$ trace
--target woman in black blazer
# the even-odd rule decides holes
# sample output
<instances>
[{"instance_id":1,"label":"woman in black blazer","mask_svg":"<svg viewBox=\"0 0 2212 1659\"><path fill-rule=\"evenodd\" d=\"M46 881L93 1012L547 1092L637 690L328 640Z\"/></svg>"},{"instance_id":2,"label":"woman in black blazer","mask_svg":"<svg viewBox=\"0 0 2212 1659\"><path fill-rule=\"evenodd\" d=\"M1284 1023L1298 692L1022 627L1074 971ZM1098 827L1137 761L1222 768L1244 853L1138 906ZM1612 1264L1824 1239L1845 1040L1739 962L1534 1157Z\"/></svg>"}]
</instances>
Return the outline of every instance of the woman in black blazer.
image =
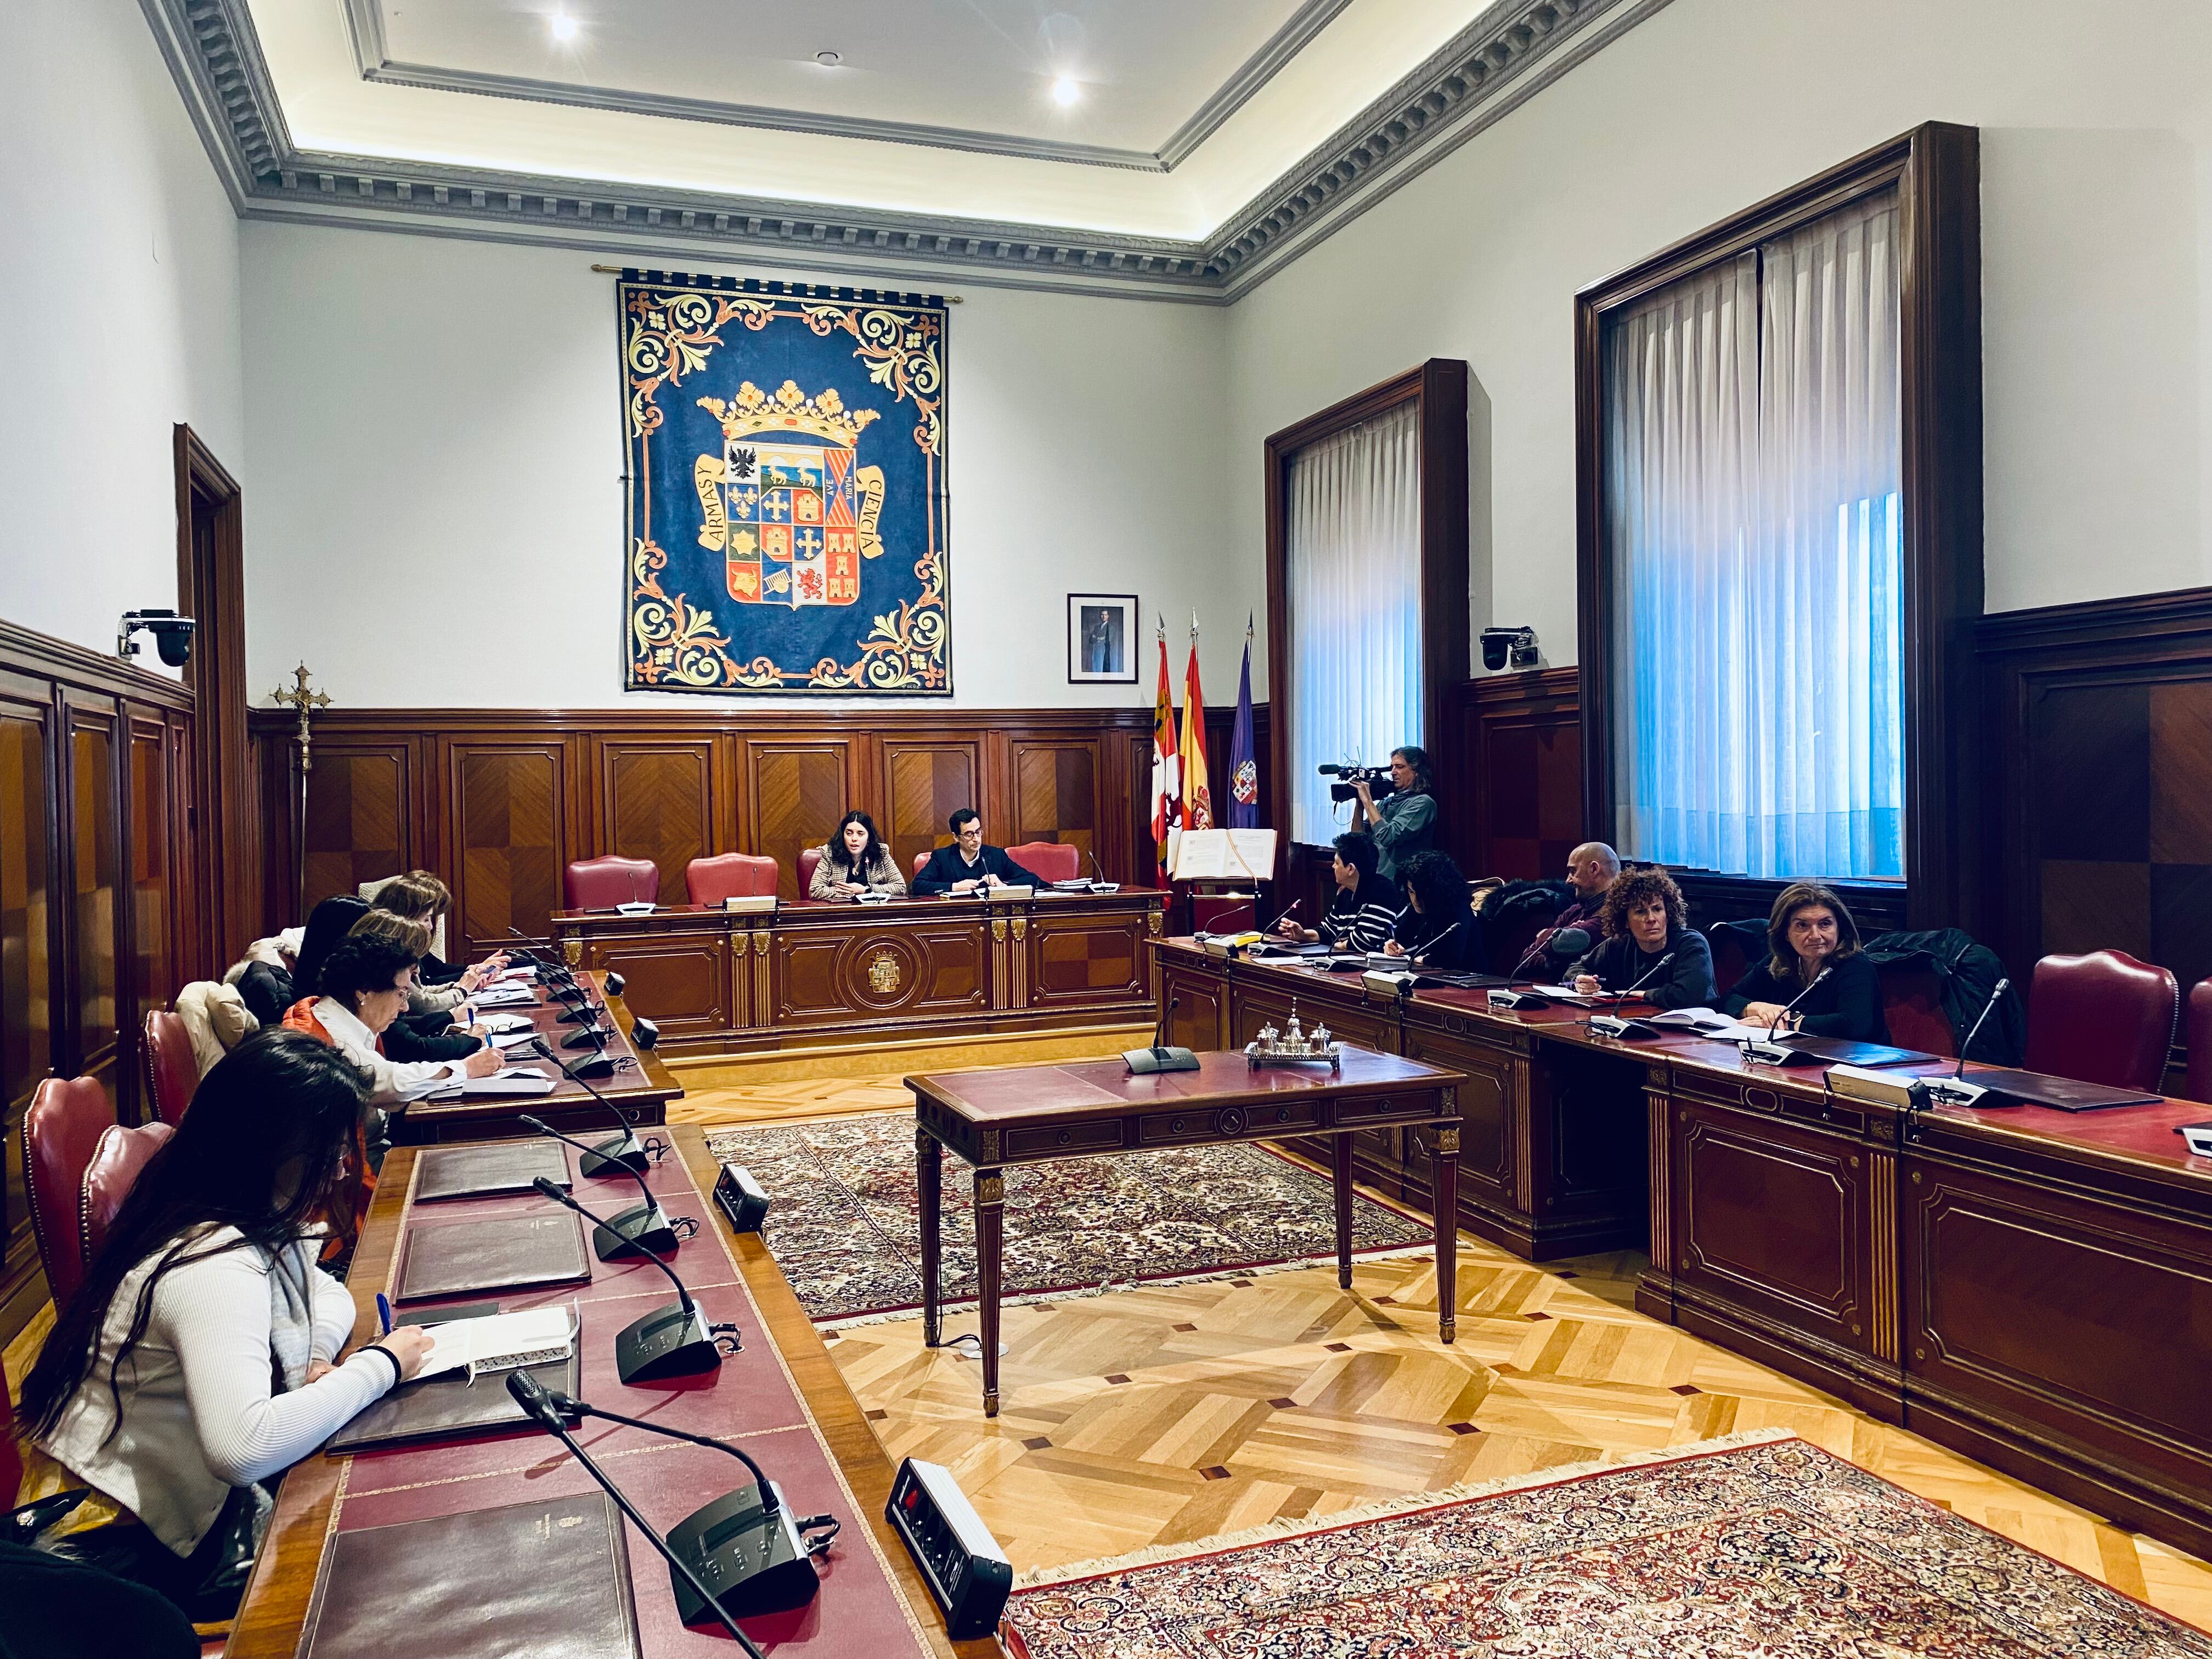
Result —
<instances>
[{"instance_id":1,"label":"woman in black blazer","mask_svg":"<svg viewBox=\"0 0 2212 1659\"><path fill-rule=\"evenodd\" d=\"M1408 905L1383 947L1384 954L1405 957L1410 968L1443 972L1482 972L1487 969L1486 945L1479 918L1472 908L1468 882L1450 859L1441 852L1425 851L1411 855L1401 868Z\"/></svg>"},{"instance_id":2,"label":"woman in black blazer","mask_svg":"<svg viewBox=\"0 0 2212 1659\"><path fill-rule=\"evenodd\" d=\"M1686 925L1686 903L1675 882L1661 869L1635 869L1619 875L1607 890L1599 917L1605 939L1575 964L1570 982L1578 993L1624 992L1640 986L1639 994L1663 1010L1711 1006L1717 994L1709 945L1703 937ZM1659 965L1671 955L1673 959L1662 971Z\"/></svg>"},{"instance_id":3,"label":"woman in black blazer","mask_svg":"<svg viewBox=\"0 0 2212 1659\"><path fill-rule=\"evenodd\" d=\"M1747 1024L1798 1030L1811 1035L1886 1044L1889 1038L1877 970L1860 952L1860 936L1848 908L1832 890L1815 883L1796 883L1783 890L1772 906L1767 933L1770 958L1750 968L1723 1005L1723 1010Z\"/></svg>"}]
</instances>

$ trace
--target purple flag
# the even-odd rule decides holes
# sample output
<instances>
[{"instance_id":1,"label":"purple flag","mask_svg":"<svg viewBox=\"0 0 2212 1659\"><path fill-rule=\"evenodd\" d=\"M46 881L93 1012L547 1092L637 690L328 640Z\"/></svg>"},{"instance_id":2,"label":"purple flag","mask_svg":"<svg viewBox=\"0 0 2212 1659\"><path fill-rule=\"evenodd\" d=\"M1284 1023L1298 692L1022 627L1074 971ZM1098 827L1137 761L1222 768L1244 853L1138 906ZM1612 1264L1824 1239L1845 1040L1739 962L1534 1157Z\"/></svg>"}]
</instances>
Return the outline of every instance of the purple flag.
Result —
<instances>
[{"instance_id":1,"label":"purple flag","mask_svg":"<svg viewBox=\"0 0 2212 1659\"><path fill-rule=\"evenodd\" d=\"M1250 681L1251 623L1249 620L1230 757L1230 796L1226 824L1232 829L1257 827L1259 796Z\"/></svg>"}]
</instances>

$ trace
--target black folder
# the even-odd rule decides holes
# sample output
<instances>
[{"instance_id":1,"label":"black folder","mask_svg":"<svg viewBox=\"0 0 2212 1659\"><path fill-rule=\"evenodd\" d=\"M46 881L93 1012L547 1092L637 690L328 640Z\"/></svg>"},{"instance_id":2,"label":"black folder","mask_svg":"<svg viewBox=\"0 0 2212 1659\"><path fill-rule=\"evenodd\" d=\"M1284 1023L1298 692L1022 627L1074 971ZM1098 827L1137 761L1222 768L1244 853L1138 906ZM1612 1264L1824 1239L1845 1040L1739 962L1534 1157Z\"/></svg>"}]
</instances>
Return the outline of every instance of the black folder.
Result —
<instances>
[{"instance_id":1,"label":"black folder","mask_svg":"<svg viewBox=\"0 0 2212 1659\"><path fill-rule=\"evenodd\" d=\"M2032 1104L2069 1112L2080 1112L2121 1106L2157 1103L2166 1098L2158 1093L2118 1088L2021 1070L1970 1065L1960 1080L1990 1091L1990 1096L1977 1103L1985 1106Z\"/></svg>"},{"instance_id":2,"label":"black folder","mask_svg":"<svg viewBox=\"0 0 2212 1659\"><path fill-rule=\"evenodd\" d=\"M447 1371L434 1377L404 1383L369 1406L338 1431L325 1449L331 1455L351 1454L446 1439L472 1433L523 1426L530 1419L506 1386L507 1372L488 1372L471 1385L465 1371ZM527 1370L544 1388L574 1396L581 1395L580 1351L573 1351L567 1358Z\"/></svg>"}]
</instances>

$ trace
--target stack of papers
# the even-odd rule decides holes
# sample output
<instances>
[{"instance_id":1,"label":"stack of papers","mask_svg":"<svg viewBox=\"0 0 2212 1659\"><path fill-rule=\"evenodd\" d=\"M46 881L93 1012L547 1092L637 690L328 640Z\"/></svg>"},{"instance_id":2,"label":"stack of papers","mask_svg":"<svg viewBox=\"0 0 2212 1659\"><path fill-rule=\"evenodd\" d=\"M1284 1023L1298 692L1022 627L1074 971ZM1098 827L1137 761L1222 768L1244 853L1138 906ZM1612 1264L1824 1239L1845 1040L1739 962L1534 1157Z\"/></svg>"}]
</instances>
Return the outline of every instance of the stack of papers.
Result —
<instances>
[{"instance_id":1,"label":"stack of papers","mask_svg":"<svg viewBox=\"0 0 2212 1659\"><path fill-rule=\"evenodd\" d=\"M480 1374L531 1367L568 1358L580 1322L574 1303L570 1304L423 1326L434 1342L416 1380L457 1370L465 1370L471 1384Z\"/></svg>"},{"instance_id":2,"label":"stack of papers","mask_svg":"<svg viewBox=\"0 0 2212 1659\"><path fill-rule=\"evenodd\" d=\"M486 1077L465 1079L461 1083L436 1091L429 1097L435 1100L450 1100L464 1097L489 1096L540 1097L552 1093L557 1085L557 1080L549 1073L528 1067L509 1066Z\"/></svg>"},{"instance_id":3,"label":"stack of papers","mask_svg":"<svg viewBox=\"0 0 2212 1659\"><path fill-rule=\"evenodd\" d=\"M1702 1006L1673 1011L1645 1017L1645 1023L1665 1030L1685 1031L1712 1040L1734 1042L1747 1038L1763 1040L1772 1035L1766 1027L1745 1024L1734 1018L1708 1007Z\"/></svg>"},{"instance_id":4,"label":"stack of papers","mask_svg":"<svg viewBox=\"0 0 2212 1659\"><path fill-rule=\"evenodd\" d=\"M536 999L528 987L523 984L503 982L482 989L469 1000L475 1006L481 1007L524 1006L534 1005Z\"/></svg>"}]
</instances>

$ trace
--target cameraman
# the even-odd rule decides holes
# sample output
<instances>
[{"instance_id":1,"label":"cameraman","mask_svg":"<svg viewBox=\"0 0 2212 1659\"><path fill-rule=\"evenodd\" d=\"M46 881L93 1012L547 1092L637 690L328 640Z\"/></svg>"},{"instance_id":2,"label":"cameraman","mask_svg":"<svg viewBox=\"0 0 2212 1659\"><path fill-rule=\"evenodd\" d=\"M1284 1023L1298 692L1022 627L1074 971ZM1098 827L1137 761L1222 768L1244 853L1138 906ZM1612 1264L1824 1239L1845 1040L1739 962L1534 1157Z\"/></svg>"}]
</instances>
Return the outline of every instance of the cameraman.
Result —
<instances>
[{"instance_id":1,"label":"cameraman","mask_svg":"<svg viewBox=\"0 0 2212 1659\"><path fill-rule=\"evenodd\" d=\"M1357 802L1354 831L1370 836L1377 853L1377 871L1384 878L1396 883L1400 867L1415 854L1433 848L1437 801L1431 792L1430 762L1423 748L1408 744L1392 750L1389 767L1393 789L1380 804L1373 799L1371 786L1364 776L1352 785Z\"/></svg>"}]
</instances>

